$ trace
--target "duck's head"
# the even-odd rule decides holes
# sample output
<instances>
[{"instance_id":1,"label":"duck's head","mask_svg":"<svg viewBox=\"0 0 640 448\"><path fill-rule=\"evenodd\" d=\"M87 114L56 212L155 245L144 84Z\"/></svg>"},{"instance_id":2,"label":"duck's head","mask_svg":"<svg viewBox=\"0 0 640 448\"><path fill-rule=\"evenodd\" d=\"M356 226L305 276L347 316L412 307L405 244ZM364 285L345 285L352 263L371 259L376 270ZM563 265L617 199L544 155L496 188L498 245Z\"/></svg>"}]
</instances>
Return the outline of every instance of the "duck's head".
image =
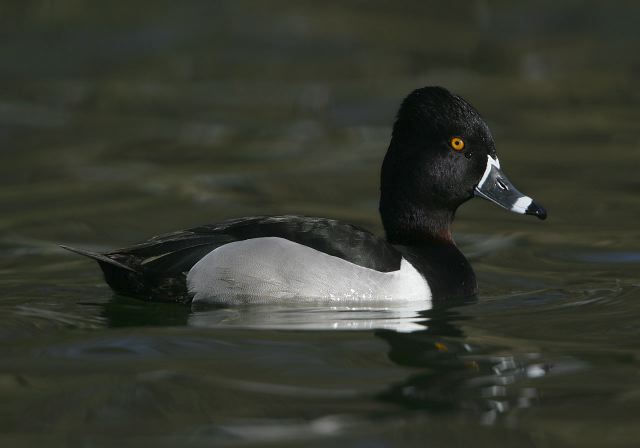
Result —
<instances>
[{"instance_id":1,"label":"duck's head","mask_svg":"<svg viewBox=\"0 0 640 448\"><path fill-rule=\"evenodd\" d=\"M481 197L515 213L534 215L541 219L546 219L546 211L514 187L502 171L491 132L488 126L474 107L460 97L440 87L425 87L414 91L403 101L393 128L392 139L382 167L380 210L387 237L393 243L413 243L421 240L436 239L451 240L450 226L457 209L461 204L474 197Z\"/></svg>"}]
</instances>

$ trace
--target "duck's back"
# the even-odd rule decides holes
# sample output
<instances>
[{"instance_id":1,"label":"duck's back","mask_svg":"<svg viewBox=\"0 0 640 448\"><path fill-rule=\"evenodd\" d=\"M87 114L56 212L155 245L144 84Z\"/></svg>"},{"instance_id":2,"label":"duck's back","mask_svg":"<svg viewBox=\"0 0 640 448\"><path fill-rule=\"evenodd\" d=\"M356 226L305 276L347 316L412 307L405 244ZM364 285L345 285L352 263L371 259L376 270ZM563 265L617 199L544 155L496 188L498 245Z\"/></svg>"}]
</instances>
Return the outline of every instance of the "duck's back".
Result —
<instances>
[{"instance_id":1,"label":"duck's back","mask_svg":"<svg viewBox=\"0 0 640 448\"><path fill-rule=\"evenodd\" d=\"M249 246L232 244L240 241L255 240L251 247L272 250L275 245L258 243L281 239L301 246L298 251L290 253L294 257L316 253L332 257L354 266L382 273L390 273L401 268L402 255L383 239L355 226L330 219L298 216L282 216L266 217L262 216L225 221L221 223L203 226L159 236L137 245L103 254L92 254L85 251L80 252L96 259L103 270L107 283L118 293L153 300L186 302L192 299L194 293L188 289L187 277L194 266L217 249L230 245L218 254L228 257L232 248L241 249L245 256L250 254L246 251ZM266 264L267 260L264 250L260 255ZM274 265L283 261L274 259Z\"/></svg>"}]
</instances>

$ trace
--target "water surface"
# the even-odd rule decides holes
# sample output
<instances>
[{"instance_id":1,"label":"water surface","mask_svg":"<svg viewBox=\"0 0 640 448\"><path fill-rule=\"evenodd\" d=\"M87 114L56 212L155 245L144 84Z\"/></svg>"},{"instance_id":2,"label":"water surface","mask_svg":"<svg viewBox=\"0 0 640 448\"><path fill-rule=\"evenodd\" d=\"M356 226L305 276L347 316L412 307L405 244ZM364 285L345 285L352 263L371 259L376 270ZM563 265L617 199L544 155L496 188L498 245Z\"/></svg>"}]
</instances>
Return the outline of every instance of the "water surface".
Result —
<instances>
[{"instance_id":1,"label":"water surface","mask_svg":"<svg viewBox=\"0 0 640 448\"><path fill-rule=\"evenodd\" d=\"M0 439L3 446L300 446L636 446L640 413L640 314L639 145L640 95L637 88L640 10L635 2L566 2L450 2L448 8L419 1L396 6L381 2L318 3L304 2L112 2L103 5L68 0L4 2L1 6L0 77ZM236 216L289 213L337 217L381 232L377 214L378 173L398 101L411 89L428 84L444 85L473 101L492 127L503 167L514 183L550 210L547 222L510 214L478 199L459 209L454 237L475 266L481 291L478 302L445 308L378 309L274 308L263 307L199 310L114 296L103 282L95 264L58 249L59 242L98 250L123 246L157 234Z\"/></svg>"}]
</instances>

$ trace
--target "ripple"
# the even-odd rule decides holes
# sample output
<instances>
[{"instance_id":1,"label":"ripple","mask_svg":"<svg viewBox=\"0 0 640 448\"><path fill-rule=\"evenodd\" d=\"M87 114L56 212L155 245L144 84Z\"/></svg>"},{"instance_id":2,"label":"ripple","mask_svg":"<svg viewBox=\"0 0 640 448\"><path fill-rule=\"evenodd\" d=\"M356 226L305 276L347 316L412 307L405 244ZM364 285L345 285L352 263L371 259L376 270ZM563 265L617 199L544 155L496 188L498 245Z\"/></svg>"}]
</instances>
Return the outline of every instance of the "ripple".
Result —
<instances>
[{"instance_id":1,"label":"ripple","mask_svg":"<svg viewBox=\"0 0 640 448\"><path fill-rule=\"evenodd\" d=\"M609 252L587 252L575 255L575 261L582 261L592 263L610 263L614 264L623 263L640 263L640 252L636 251L613 251Z\"/></svg>"},{"instance_id":2,"label":"ripple","mask_svg":"<svg viewBox=\"0 0 640 448\"><path fill-rule=\"evenodd\" d=\"M352 306L334 307L307 307L297 306L293 307L259 306L235 308L214 309L192 312L187 323L191 326L212 328L229 327L255 329L314 330L363 330L386 329L401 332L410 332L424 330L428 323L428 319L422 314L430 308L430 303L407 302L399 306L363 307Z\"/></svg>"}]
</instances>

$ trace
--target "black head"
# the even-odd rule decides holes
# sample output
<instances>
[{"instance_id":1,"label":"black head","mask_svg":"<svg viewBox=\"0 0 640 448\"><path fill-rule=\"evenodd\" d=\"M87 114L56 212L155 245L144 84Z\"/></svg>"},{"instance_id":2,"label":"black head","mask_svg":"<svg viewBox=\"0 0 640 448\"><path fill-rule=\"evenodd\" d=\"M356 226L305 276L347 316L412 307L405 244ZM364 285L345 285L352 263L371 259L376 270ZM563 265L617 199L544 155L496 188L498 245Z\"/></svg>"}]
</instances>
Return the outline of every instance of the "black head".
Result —
<instances>
[{"instance_id":1,"label":"black head","mask_svg":"<svg viewBox=\"0 0 640 448\"><path fill-rule=\"evenodd\" d=\"M439 239L450 240L450 226L457 208L478 193L478 187L481 182L501 187L503 179L508 182L502 173L490 182L485 182L491 164L499 167L494 141L490 129L478 112L465 100L441 87L425 87L414 91L403 101L393 128L392 139L382 167L380 211L388 239L396 243L405 243L423 239ZM504 207L509 208L514 204L500 203Z\"/></svg>"}]
</instances>

